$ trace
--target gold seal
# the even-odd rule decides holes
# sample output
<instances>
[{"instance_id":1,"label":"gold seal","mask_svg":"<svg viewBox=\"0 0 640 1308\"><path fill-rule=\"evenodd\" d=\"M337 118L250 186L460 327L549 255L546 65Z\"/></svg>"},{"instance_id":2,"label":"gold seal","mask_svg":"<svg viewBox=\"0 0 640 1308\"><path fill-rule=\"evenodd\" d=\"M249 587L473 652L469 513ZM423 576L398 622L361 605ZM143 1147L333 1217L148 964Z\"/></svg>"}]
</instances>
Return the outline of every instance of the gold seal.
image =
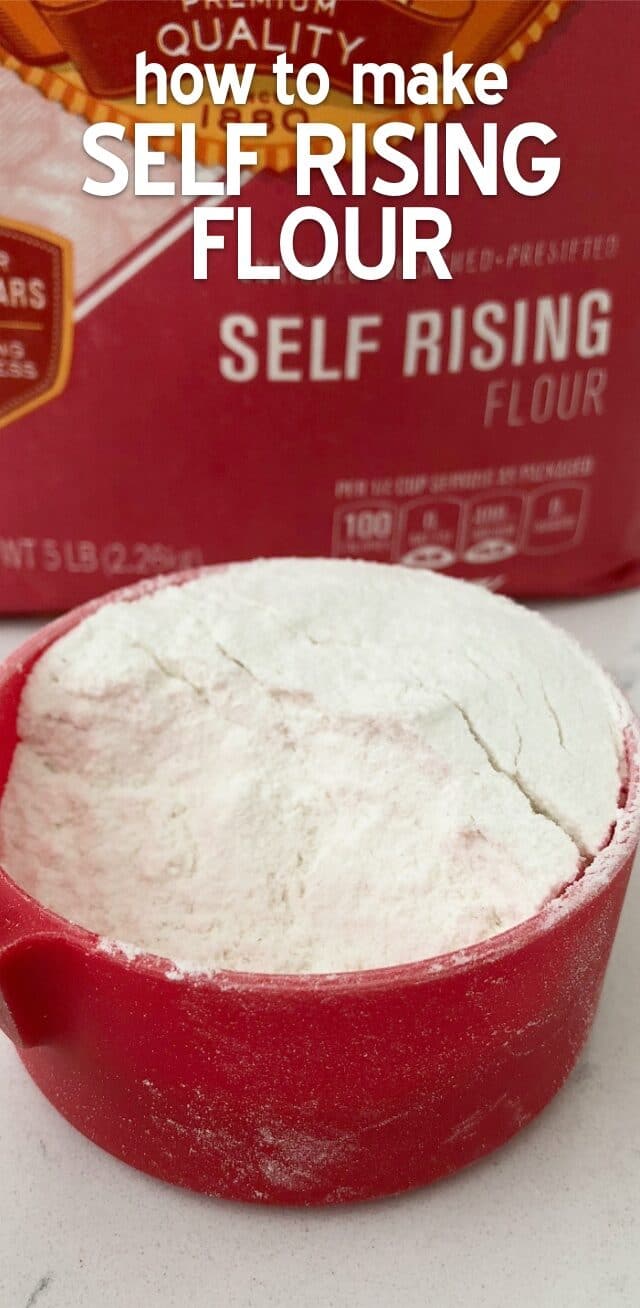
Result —
<instances>
[{"instance_id":1,"label":"gold seal","mask_svg":"<svg viewBox=\"0 0 640 1308\"><path fill-rule=\"evenodd\" d=\"M353 121L365 122L368 136L382 123L392 120L408 122L420 130L425 121L440 121L449 110L442 107L352 105L349 93L352 62L398 62L408 71L416 61L438 66L444 52L452 50L455 62L498 62L505 68L521 60L531 46L538 42L571 0L269 0L221 0L213 8L204 0L186 5L176 0L23 0L0 2L0 62L42 93L90 122L115 121L132 137L135 122L177 123L178 136L166 140L165 148L180 153L179 127L182 122L196 123L198 159L208 165L224 163L227 122L268 123L268 135L260 150L260 166L282 171L295 163L296 128L301 121L334 123L348 138ZM205 98L191 108L172 103L136 105L134 95L135 54L144 49L148 62L160 63L169 75L178 64L257 64L248 104L217 106ZM270 68L282 50L296 70L305 62L320 62L329 72L332 90L326 102L313 108L296 101L290 108L277 103Z\"/></svg>"},{"instance_id":2,"label":"gold seal","mask_svg":"<svg viewBox=\"0 0 640 1308\"><path fill-rule=\"evenodd\" d=\"M72 255L71 245L67 240L47 230L0 217L0 428L60 394L67 382L71 363L73 330Z\"/></svg>"}]
</instances>

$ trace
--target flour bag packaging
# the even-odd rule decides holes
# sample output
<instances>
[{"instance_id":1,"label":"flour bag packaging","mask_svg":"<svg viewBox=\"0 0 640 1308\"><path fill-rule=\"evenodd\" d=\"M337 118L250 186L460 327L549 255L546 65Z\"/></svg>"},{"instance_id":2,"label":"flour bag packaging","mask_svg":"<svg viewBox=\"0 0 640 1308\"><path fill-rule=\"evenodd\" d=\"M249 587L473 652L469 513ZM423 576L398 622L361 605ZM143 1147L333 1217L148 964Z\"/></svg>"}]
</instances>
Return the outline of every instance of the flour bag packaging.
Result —
<instances>
[{"instance_id":1,"label":"flour bag packaging","mask_svg":"<svg viewBox=\"0 0 640 1308\"><path fill-rule=\"evenodd\" d=\"M442 570L518 596L587 594L640 581L639 322L637 71L632 57L640 37L640 7L635 3L519 0L8 0L0 15L0 611L59 610L141 576L211 562L284 554L349 556ZM498 102L408 103L389 77L354 106L353 66L390 60L408 75L416 63L430 64L442 84L447 65L495 63L507 72L508 89ZM452 277L441 277L425 255L408 275L400 254L381 280L357 274L345 253L346 209L358 206L361 265L379 261L384 211L401 225L412 205L444 205L452 231L443 256ZM280 264L282 225L300 204L322 206L340 242L325 274L307 281ZM296 188L296 143L299 124L332 123L350 142L335 170L345 192L333 194L316 168L305 199ZM261 124L259 158L242 172L237 199L185 190L184 172L209 182L220 177L232 123ZM206 275L194 277L194 212L241 206L250 225L252 277L238 276L239 226L214 219L225 248L208 247ZM210 94L171 94L171 73L185 62L201 71L256 65L245 104ZM419 172L420 186L400 200L372 185L376 177L399 177L391 159L375 157L374 131L391 121L412 124L414 136L396 143ZM316 108L294 94L287 105L274 92L274 59L285 51L293 74L312 61L328 73L328 94ZM135 193L136 125L166 123L166 137L147 142L159 154L146 173L164 184L152 194ZM445 160L443 132L457 121L477 151L475 170L464 158L443 202L438 187ZM537 155L561 160L557 181L543 194L507 183L507 154L525 179L540 175ZM317 263L317 233L308 228L295 246L302 265ZM516 141L518 123L552 128L546 139ZM122 185L107 197L82 186L118 174ZM147 99L136 96L136 59L145 58ZM87 146L86 130L107 122L117 130ZM498 185L492 192L491 149L497 156Z\"/></svg>"}]
</instances>

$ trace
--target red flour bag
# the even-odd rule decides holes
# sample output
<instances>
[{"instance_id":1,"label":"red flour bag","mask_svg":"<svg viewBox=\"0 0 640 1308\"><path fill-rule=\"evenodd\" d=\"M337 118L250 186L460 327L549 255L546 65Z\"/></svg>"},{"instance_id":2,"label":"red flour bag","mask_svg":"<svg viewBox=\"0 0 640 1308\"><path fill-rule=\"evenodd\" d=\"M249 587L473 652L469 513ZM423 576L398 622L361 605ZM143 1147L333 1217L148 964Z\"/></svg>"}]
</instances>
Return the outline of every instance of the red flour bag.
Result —
<instances>
[{"instance_id":1,"label":"red flour bag","mask_svg":"<svg viewBox=\"0 0 640 1308\"><path fill-rule=\"evenodd\" d=\"M0 301L0 610L57 610L144 575L205 562L289 553L363 557L443 570L519 596L586 594L634 584L640 579L640 462L637 450L639 264L636 247L639 188L635 123L636 73L629 55L640 38L640 7L634 3L541 3L536 0L73 0L0 3ZM309 116L349 129L354 116L349 90L352 61L440 62L449 49L458 61L498 61L508 69L509 88L495 109L476 104L453 111L479 149L483 122L496 121L501 141L516 123L540 119L555 130L562 171L551 191L531 199L502 184L496 197L481 196L467 174L458 197L439 201L452 216L453 238L445 254L454 278L438 281L426 259L412 281L393 271L381 282L358 281L340 257L323 281L238 281L231 229L224 251L211 252L208 280L193 280L193 204L180 193L180 161L170 154L157 175L176 182L175 195L99 198L82 192L84 174L101 172L81 147L87 122L116 121L131 135L136 120L196 123L199 158L209 170L221 163L228 121L268 123L261 165L245 182L240 203L252 207L254 261L277 262L281 222L295 206L295 125ZM169 73L177 64L252 60L258 69L247 106L135 104L135 55L141 50ZM332 78L329 99L316 110L278 105L269 68L281 48L295 65L318 59ZM382 197L370 192L360 201L364 258L378 258ZM401 118L438 121L434 110L389 105L358 110L368 125ZM330 196L320 178L308 202L324 206L341 227L348 198ZM132 170L133 146L108 142ZM407 148L419 160L422 137Z\"/></svg>"}]
</instances>

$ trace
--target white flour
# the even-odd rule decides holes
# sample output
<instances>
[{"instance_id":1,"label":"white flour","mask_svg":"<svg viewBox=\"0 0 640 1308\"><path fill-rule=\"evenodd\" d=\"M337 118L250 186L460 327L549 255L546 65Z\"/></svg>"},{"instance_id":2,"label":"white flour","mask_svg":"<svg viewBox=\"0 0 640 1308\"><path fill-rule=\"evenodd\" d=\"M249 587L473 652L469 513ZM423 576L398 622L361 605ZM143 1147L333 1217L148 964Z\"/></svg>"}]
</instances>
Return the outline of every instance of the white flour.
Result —
<instances>
[{"instance_id":1,"label":"white flour","mask_svg":"<svg viewBox=\"0 0 640 1308\"><path fill-rule=\"evenodd\" d=\"M93 930L171 958L188 958L196 965L274 972L339 971L392 964L450 951L500 932L536 912L606 841L616 818L622 768L624 709L605 675L568 638L531 612L467 584L422 572L344 561L274 560L230 567L132 602L110 603L50 648L35 666L22 697L19 744L0 810L0 856L8 872L46 905Z\"/></svg>"}]
</instances>

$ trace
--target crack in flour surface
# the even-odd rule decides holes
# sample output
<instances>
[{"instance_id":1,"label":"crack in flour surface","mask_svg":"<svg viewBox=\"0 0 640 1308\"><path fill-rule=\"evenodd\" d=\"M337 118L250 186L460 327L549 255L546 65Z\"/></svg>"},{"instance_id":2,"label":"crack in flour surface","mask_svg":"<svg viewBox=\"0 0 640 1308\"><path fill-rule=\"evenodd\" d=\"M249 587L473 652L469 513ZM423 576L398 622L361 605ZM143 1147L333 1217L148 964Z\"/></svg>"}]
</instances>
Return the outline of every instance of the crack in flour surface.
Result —
<instances>
[{"instance_id":1,"label":"crack in flour surface","mask_svg":"<svg viewBox=\"0 0 640 1308\"><path fill-rule=\"evenodd\" d=\"M269 972L331 972L396 964L459 949L524 921L567 885L606 842L618 814L626 711L608 678L570 639L535 614L471 585L428 573L359 562L285 559L234 565L129 601L109 602L48 649L29 675L19 711L19 742L0 808L0 859L10 875L47 906L98 933L200 968L220 967Z\"/></svg>"}]
</instances>

